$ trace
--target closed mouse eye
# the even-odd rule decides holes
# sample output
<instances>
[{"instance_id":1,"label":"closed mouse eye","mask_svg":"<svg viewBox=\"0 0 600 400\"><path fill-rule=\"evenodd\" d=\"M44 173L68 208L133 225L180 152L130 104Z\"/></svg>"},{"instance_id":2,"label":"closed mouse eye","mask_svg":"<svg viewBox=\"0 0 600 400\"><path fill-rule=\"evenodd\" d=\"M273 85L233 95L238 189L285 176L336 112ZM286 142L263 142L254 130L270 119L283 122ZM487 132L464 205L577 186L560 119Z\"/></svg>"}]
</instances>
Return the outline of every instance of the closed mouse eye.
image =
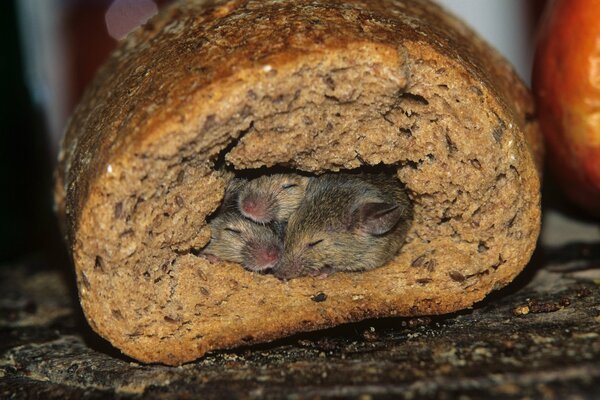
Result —
<instances>
[{"instance_id":1,"label":"closed mouse eye","mask_svg":"<svg viewBox=\"0 0 600 400\"><path fill-rule=\"evenodd\" d=\"M317 240L309 243L307 245L308 248L311 248L315 246L324 241L324 239L319 239L321 240Z\"/></svg>"},{"instance_id":2,"label":"closed mouse eye","mask_svg":"<svg viewBox=\"0 0 600 400\"><path fill-rule=\"evenodd\" d=\"M241 230L236 229L231 227L227 227L223 229L226 231L231 232L237 234L241 234Z\"/></svg>"},{"instance_id":3,"label":"closed mouse eye","mask_svg":"<svg viewBox=\"0 0 600 400\"><path fill-rule=\"evenodd\" d=\"M287 183L289 184L284 184L282 185L282 189L289 189L295 187L299 186L297 185L299 184L291 183Z\"/></svg>"}]
</instances>

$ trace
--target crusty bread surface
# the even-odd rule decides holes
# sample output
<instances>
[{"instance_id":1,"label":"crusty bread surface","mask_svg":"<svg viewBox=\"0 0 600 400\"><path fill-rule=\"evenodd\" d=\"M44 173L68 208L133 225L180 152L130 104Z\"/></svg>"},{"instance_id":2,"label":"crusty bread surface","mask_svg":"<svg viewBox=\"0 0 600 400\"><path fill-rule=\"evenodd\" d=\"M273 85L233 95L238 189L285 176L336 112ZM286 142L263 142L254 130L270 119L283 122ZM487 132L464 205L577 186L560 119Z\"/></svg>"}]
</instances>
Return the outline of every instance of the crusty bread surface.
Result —
<instances>
[{"instance_id":1,"label":"crusty bread surface","mask_svg":"<svg viewBox=\"0 0 600 400\"><path fill-rule=\"evenodd\" d=\"M461 22L430 2L402 0L256 0L200 1L177 1L128 36L103 66L72 117L63 144L57 172L56 201L74 263L82 308L92 328L122 351L140 361L176 365L196 359L211 350L270 340L301 331L308 331L373 317L448 313L469 307L493 290L504 287L524 268L533 251L540 228L540 171L542 148L530 94L508 63ZM260 174L279 168L314 173L382 166L392 168L409 191L414 207L414 222L402 251L391 263L368 272L338 273L324 279L305 277L283 282L271 276L247 271L235 263L211 264L197 254L211 238L206 219L219 207L228 179L251 170Z\"/></svg>"}]
</instances>

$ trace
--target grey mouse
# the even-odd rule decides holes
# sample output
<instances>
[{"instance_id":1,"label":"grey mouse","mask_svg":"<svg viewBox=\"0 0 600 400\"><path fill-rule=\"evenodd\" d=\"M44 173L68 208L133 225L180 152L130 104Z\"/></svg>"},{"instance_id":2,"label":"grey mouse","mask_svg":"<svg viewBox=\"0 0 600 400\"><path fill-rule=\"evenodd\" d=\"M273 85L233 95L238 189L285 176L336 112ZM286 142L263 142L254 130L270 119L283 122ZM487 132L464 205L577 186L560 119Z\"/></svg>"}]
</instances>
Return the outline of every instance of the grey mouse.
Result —
<instances>
[{"instance_id":1,"label":"grey mouse","mask_svg":"<svg viewBox=\"0 0 600 400\"><path fill-rule=\"evenodd\" d=\"M239 193L247 181L236 178L230 182L226 190L223 202L216 216L209 223L211 230L211 240L202 253L211 261L223 260L240 263L247 269L253 271L264 271L275 266L280 259L283 247L283 225L277 223L265 224L255 223L241 215L237 207L237 201Z\"/></svg>"},{"instance_id":2,"label":"grey mouse","mask_svg":"<svg viewBox=\"0 0 600 400\"><path fill-rule=\"evenodd\" d=\"M274 275L281 279L290 279L301 276L323 276L340 271L350 271L369 270L383 265L396 256L403 244L412 220L412 205L404 188L396 177L384 174L356 174L339 173L323 175L312 179L308 184L304 198L295 213L290 216L285 232L283 257L273 270Z\"/></svg>"},{"instance_id":3,"label":"grey mouse","mask_svg":"<svg viewBox=\"0 0 600 400\"><path fill-rule=\"evenodd\" d=\"M271 175L267 175L248 181L240 190L238 200L239 211L246 217L258 223L268 223L274 221L287 221L291 214L296 210L302 199L307 186L311 178L296 174L275 174Z\"/></svg>"}]
</instances>

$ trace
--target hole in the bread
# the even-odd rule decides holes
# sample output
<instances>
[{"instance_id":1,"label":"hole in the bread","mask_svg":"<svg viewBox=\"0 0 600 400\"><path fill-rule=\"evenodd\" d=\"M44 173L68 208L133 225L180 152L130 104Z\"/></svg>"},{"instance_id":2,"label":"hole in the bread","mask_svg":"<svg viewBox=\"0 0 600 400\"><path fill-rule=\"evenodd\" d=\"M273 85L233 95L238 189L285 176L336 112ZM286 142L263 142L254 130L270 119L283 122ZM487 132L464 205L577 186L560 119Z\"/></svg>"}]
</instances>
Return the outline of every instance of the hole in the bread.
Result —
<instances>
[{"instance_id":1,"label":"hole in the bread","mask_svg":"<svg viewBox=\"0 0 600 400\"><path fill-rule=\"evenodd\" d=\"M405 92L400 95L401 99L405 99L425 106L429 105L429 102L424 96L417 94L409 92Z\"/></svg>"},{"instance_id":2,"label":"hole in the bread","mask_svg":"<svg viewBox=\"0 0 600 400\"><path fill-rule=\"evenodd\" d=\"M413 136L413 133L411 128L399 127L399 131L405 135L406 137L410 137Z\"/></svg>"},{"instance_id":3,"label":"hole in the bread","mask_svg":"<svg viewBox=\"0 0 600 400\"><path fill-rule=\"evenodd\" d=\"M119 320L123 320L124 318L120 310L116 309L112 309L111 312L114 318Z\"/></svg>"},{"instance_id":4,"label":"hole in the bread","mask_svg":"<svg viewBox=\"0 0 600 400\"><path fill-rule=\"evenodd\" d=\"M262 251L259 243L265 243L271 234L280 240L280 253L275 260L281 259L285 253L283 243L288 227L287 219L294 215L296 211L282 220L268 221L253 220L253 216L244 214L247 206L238 191L251 184L256 179L310 179L319 180L321 175L309 174L279 165L269 168L237 170L230 165L223 165L224 169L235 176L235 188L227 188L223 202L207 219L212 231L212 237L205 248L191 254L242 264L248 270L261 274L276 273L277 269L272 265L258 268L253 266L254 260L271 257L270 252L265 246ZM397 167L381 164L374 166L364 166L357 169L343 170L325 175L334 179L336 176L358 179L353 185L365 178L364 184L372 188L377 188L376 184L369 181L370 177L380 177L385 176L395 182L394 186L400 191L405 190L405 185L397 178ZM275 186L264 186L259 197L249 197L254 212L260 199L267 200L276 199L280 193L286 193L287 188L299 188L299 183L287 183L285 180ZM405 196L406 204L401 204L402 212L406 214L401 220L380 233L374 233L374 244L392 235L388 230L396 230L396 226L406 232L413 220L407 219L412 213L412 206L406 193ZM346 269L336 269L327 263L317 265L328 274L335 272L345 271ZM340 228L329 228L324 225L322 235L335 234ZM310 247L323 248L329 242L316 246L325 240L320 237ZM365 201L375 201L373 193L365 192ZM429 260L424 267L432 271L436 261ZM328 190L335 194L336 182L330 182ZM388 261L399 253L400 249L391 254L386 249ZM381 187L381 196L388 196L389 189ZM385 266L386 261L367 269ZM435 160L433 154L427 154L426 159ZM346 270L359 271L364 269L353 267ZM296 207L300 206L301 198L296 198ZM349 225L349 234L356 228ZM317 209L320 205L314 205L310 209ZM342 180L340 184L342 188L346 181ZM346 225L345 219L338 222ZM349 214L347 218L356 218ZM351 251L351 245L345 249ZM299 277L308 274L304 272ZM362 233L356 238L363 237ZM278 206L272 210L279 210Z\"/></svg>"},{"instance_id":5,"label":"hole in the bread","mask_svg":"<svg viewBox=\"0 0 600 400\"><path fill-rule=\"evenodd\" d=\"M503 254L499 254L498 259L498 261L492 265L492 267L495 271L496 270L502 265L505 263L506 263L506 261L502 255Z\"/></svg>"},{"instance_id":6,"label":"hole in the bread","mask_svg":"<svg viewBox=\"0 0 600 400\"><path fill-rule=\"evenodd\" d=\"M448 151L451 154L455 153L459 150L458 149L455 143L453 142L448 134L445 135L446 144Z\"/></svg>"},{"instance_id":7,"label":"hole in the bread","mask_svg":"<svg viewBox=\"0 0 600 400\"><path fill-rule=\"evenodd\" d=\"M104 262L104 260L101 256L97 255L95 258L94 266L94 270L100 271L101 272L105 272L106 270Z\"/></svg>"},{"instance_id":8,"label":"hole in the bread","mask_svg":"<svg viewBox=\"0 0 600 400\"><path fill-rule=\"evenodd\" d=\"M223 167L226 163L225 158L230 151L237 146L244 137L253 130L255 122L251 121L249 127L239 133L239 135L229 142L220 152L213 156L211 160L216 169Z\"/></svg>"}]
</instances>

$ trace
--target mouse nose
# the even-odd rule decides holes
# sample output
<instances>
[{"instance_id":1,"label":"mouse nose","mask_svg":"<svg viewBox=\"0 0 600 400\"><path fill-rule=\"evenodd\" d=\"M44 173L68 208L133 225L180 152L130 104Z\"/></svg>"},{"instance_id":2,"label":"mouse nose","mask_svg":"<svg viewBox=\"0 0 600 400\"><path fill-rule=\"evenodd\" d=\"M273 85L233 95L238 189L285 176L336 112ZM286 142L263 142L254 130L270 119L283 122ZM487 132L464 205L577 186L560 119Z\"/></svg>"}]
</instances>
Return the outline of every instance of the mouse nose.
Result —
<instances>
[{"instance_id":1,"label":"mouse nose","mask_svg":"<svg viewBox=\"0 0 600 400\"><path fill-rule=\"evenodd\" d=\"M240 207L243 214L252 219L259 222L269 222L267 221L263 221L267 218L268 210L268 206L265 201L255 196L249 196L243 199L242 199Z\"/></svg>"},{"instance_id":2,"label":"mouse nose","mask_svg":"<svg viewBox=\"0 0 600 400\"><path fill-rule=\"evenodd\" d=\"M276 268L273 273L277 278L285 280L291 279L302 275L302 272L304 268L303 261L300 257L290 257L292 258L285 257L280 267Z\"/></svg>"},{"instance_id":3,"label":"mouse nose","mask_svg":"<svg viewBox=\"0 0 600 400\"><path fill-rule=\"evenodd\" d=\"M258 265L264 269L271 268L276 264L279 259L280 255L280 250L274 246L270 246L265 248L258 252L256 261Z\"/></svg>"}]
</instances>

